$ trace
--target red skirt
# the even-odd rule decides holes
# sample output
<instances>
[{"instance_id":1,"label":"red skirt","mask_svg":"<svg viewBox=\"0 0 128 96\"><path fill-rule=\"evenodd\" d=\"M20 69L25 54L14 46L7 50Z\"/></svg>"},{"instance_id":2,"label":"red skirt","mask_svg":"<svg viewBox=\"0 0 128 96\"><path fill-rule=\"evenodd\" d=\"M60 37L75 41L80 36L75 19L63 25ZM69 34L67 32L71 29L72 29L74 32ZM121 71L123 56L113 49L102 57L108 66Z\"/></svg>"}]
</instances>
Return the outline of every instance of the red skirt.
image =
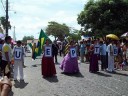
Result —
<instances>
[{"instance_id":1,"label":"red skirt","mask_svg":"<svg viewBox=\"0 0 128 96\"><path fill-rule=\"evenodd\" d=\"M53 57L52 58L50 57L44 57L43 55L42 60L42 75L46 77L54 76L56 74L56 70Z\"/></svg>"}]
</instances>

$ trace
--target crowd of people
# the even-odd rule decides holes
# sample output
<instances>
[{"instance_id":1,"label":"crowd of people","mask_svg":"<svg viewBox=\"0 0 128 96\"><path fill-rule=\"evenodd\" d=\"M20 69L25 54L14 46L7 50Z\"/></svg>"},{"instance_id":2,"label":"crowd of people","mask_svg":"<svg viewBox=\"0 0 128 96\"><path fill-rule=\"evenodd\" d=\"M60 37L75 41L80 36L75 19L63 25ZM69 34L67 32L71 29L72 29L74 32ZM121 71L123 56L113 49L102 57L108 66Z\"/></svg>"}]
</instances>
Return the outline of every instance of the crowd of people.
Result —
<instances>
[{"instance_id":1,"label":"crowd of people","mask_svg":"<svg viewBox=\"0 0 128 96\"><path fill-rule=\"evenodd\" d=\"M115 40L109 39L105 41L97 39L95 40L91 40L91 39L89 40L84 40L80 41L79 49L80 51L79 50L80 58L81 62L90 62L90 70L88 71L93 72L97 72L99 69L98 64L99 66L99 59L101 62L101 70L106 70L110 72L114 72L117 69L121 69L121 71L126 64L127 66L128 54L128 44L126 39L120 40Z\"/></svg>"},{"instance_id":2,"label":"crowd of people","mask_svg":"<svg viewBox=\"0 0 128 96\"><path fill-rule=\"evenodd\" d=\"M100 65L101 67L101 71L116 72L114 71L118 69L123 70L124 66L127 66L128 64L128 44L126 39L120 40L115 40L111 39L105 40L107 41L97 39L93 40L89 39L90 40L81 40L78 44L78 42L71 41L67 44L63 43L57 45L60 46L61 44L61 47L57 47L58 48L58 52L62 52L64 57L61 63L60 64L60 69L65 73L76 73L80 72L78 64L78 58L81 62L82 63L89 63L89 72L94 73L100 71L99 68ZM50 56L52 57L47 57L44 53L42 61L42 75L45 77L47 77L46 73L47 74L51 74L47 76L54 76L56 73L54 62L54 57L57 58L53 55ZM75 57L72 57L72 49L74 49ZM54 50L53 44L51 48L53 49L52 51L54 55ZM48 42L48 40L44 46L46 47ZM45 66L49 67L47 68L43 67ZM45 69L45 73L44 75L44 71ZM56 53L57 55L57 50ZM55 60L56 63L56 58ZM65 50L62 50L63 49ZM53 65L50 65L51 64ZM52 73L49 73L50 72Z\"/></svg>"},{"instance_id":3,"label":"crowd of people","mask_svg":"<svg viewBox=\"0 0 128 96\"><path fill-rule=\"evenodd\" d=\"M63 59L61 63L60 61L60 68L62 71L62 72L67 74L67 73L71 74L78 73L80 72L79 67L78 60L82 61L80 62L85 64L89 63L89 72L94 73L99 71L99 61L101 61L101 71L115 72L116 68L117 69L123 70L123 67L127 65L128 61L128 44L127 40L115 40L109 39L105 41L103 40L95 39L82 40L79 42L75 42L71 40L72 41L66 42L61 42L57 43L57 41L55 41L52 43L50 43L48 39L47 39L42 47L42 53L43 53L41 65L42 65L41 68L42 77L44 78L49 77L56 76L56 69L55 64L59 64L58 61L58 55L61 56L62 56L63 53ZM6 39L0 41L0 67L1 75L2 75L5 79L2 81L0 81L0 86L6 85L5 86L9 85L8 86L8 88L11 88L11 83L9 79L7 79L11 77L11 69L12 69L14 73L13 77L14 81L17 81L18 78L17 77L19 71L20 81L24 81L23 67L25 66L24 63L25 51L26 49L24 45L21 41L17 41L17 42L14 47L11 41L13 39L9 36L8 36L4 38ZM11 67L12 65L13 63L13 67ZM2 87L0 87L0 88L4 88ZM8 76L6 77L3 76Z\"/></svg>"},{"instance_id":4,"label":"crowd of people","mask_svg":"<svg viewBox=\"0 0 128 96\"><path fill-rule=\"evenodd\" d=\"M17 43L15 44L12 43L12 38L9 36L8 36L4 38L6 39L4 40L0 40L0 76L1 74L0 79L1 79L0 84L0 96L8 96L9 91L11 90L12 85L10 79L13 78L15 82L16 81L18 80L17 78L18 72L19 70L20 81L24 81L23 69L24 65L24 63L25 49L24 45L21 41L17 41ZM14 75L13 77L11 73L14 73ZM3 76L3 80L2 78Z\"/></svg>"}]
</instances>

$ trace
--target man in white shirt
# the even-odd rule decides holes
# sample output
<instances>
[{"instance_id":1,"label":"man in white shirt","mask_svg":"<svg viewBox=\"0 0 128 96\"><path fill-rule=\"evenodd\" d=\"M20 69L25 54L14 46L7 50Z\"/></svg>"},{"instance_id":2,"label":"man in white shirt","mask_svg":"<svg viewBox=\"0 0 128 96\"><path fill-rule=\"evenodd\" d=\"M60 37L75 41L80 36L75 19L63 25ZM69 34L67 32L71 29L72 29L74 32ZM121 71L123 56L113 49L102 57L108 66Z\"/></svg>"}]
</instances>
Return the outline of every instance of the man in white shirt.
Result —
<instances>
[{"instance_id":1,"label":"man in white shirt","mask_svg":"<svg viewBox=\"0 0 128 96\"><path fill-rule=\"evenodd\" d=\"M24 53L25 55L24 49L21 44L23 43L21 41L17 41L17 45L15 46L13 50L14 60L14 81L16 81L17 80L18 70L19 69L20 80L23 81L24 80L23 69L24 57Z\"/></svg>"}]
</instances>

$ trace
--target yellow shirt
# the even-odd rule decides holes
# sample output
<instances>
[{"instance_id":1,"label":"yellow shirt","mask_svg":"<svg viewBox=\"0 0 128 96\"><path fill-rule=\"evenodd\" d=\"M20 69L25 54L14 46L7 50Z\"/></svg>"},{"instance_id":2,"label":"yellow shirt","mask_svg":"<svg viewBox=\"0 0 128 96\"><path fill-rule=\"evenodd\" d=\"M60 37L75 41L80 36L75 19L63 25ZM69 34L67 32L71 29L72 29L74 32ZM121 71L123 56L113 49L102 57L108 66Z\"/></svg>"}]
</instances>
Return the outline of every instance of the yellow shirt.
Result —
<instances>
[{"instance_id":1,"label":"yellow shirt","mask_svg":"<svg viewBox=\"0 0 128 96\"><path fill-rule=\"evenodd\" d=\"M11 61L12 51L12 50L9 44L4 44L2 48L2 60L8 61L7 60L5 55L6 51L7 53L8 51L9 61Z\"/></svg>"}]
</instances>

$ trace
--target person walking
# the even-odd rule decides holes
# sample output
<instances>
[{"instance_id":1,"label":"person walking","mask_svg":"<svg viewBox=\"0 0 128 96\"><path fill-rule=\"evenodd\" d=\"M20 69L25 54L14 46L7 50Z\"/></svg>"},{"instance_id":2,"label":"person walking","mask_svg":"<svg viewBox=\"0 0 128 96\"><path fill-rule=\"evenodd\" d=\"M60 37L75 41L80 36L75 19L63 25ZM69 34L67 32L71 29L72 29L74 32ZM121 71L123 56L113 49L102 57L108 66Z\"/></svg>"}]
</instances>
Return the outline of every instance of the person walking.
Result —
<instances>
[{"instance_id":1,"label":"person walking","mask_svg":"<svg viewBox=\"0 0 128 96\"><path fill-rule=\"evenodd\" d=\"M62 54L62 47L63 47L61 42L60 44L59 42L59 53L61 58Z\"/></svg>"},{"instance_id":2,"label":"person walking","mask_svg":"<svg viewBox=\"0 0 128 96\"><path fill-rule=\"evenodd\" d=\"M55 40L54 43L52 45L52 50L53 48L52 54L55 59L55 63L58 64L58 62L57 58L59 46L58 45Z\"/></svg>"},{"instance_id":3,"label":"person walking","mask_svg":"<svg viewBox=\"0 0 128 96\"><path fill-rule=\"evenodd\" d=\"M56 70L54 62L53 52L51 51L53 51L52 44L49 44L49 40L47 38L46 43L43 47L43 51L44 53L42 59L42 69L41 67L42 71L42 74L43 78L48 77L55 76L56 72Z\"/></svg>"},{"instance_id":4,"label":"person walking","mask_svg":"<svg viewBox=\"0 0 128 96\"><path fill-rule=\"evenodd\" d=\"M20 80L23 81L24 79L23 69L24 57L25 52L23 47L22 46L22 42L21 41L17 41L17 45L13 48L14 62L14 81L18 80L17 79L18 71L19 69Z\"/></svg>"},{"instance_id":5,"label":"person walking","mask_svg":"<svg viewBox=\"0 0 128 96\"><path fill-rule=\"evenodd\" d=\"M79 71L78 62L77 58L77 54L76 47L73 41L71 41L68 47L68 52L64 58L60 66L60 69L63 70L64 73L72 73L70 74L74 73L78 73Z\"/></svg>"}]
</instances>

